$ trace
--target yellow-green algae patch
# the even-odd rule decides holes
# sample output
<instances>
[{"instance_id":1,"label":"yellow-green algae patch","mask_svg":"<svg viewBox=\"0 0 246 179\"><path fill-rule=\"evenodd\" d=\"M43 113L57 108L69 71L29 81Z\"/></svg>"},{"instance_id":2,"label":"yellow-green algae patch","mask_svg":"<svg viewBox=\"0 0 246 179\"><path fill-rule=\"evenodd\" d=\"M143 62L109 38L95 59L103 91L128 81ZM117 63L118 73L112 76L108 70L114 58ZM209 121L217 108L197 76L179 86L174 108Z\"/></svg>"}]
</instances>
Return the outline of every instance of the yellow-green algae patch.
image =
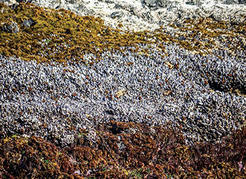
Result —
<instances>
[{"instance_id":1,"label":"yellow-green algae patch","mask_svg":"<svg viewBox=\"0 0 246 179\"><path fill-rule=\"evenodd\" d=\"M57 10L44 8L28 3L20 3L14 10L0 2L0 41L0 54L7 56L15 56L20 57L24 60L35 60L38 62L61 62L65 64L68 62L82 62L86 63L84 56L86 54L94 54L99 61L103 52L108 51L115 51L123 52L123 47L132 47L133 52L141 51L145 54L149 53L148 49L139 48L139 44L155 44L163 53L165 50L163 43L174 43L190 51L201 54L207 54L216 49L226 48L235 54L239 49L245 51L245 34L246 24L232 24L225 22L218 22L210 18L195 20L186 20L182 26L171 25L178 30L172 34L167 32L164 26L153 32L148 31L136 32L128 32L108 27L104 25L104 21L100 18L89 16L79 16L72 12L63 9ZM11 33L3 30L3 26L13 22L17 23L19 28L19 33ZM25 27L23 24L24 21L31 19L36 23L30 27ZM220 44L227 44L226 47Z\"/></svg>"},{"instance_id":2,"label":"yellow-green algae patch","mask_svg":"<svg viewBox=\"0 0 246 179\"><path fill-rule=\"evenodd\" d=\"M139 43L150 43L150 40L147 40L148 36L147 32L137 33L132 34L123 32L117 29L112 29L104 25L104 21L102 19L90 16L83 16L85 17L78 16L71 12L63 9L59 10L54 10L42 8L29 3L27 4L20 3L20 4L14 11L10 7L4 6L1 2L0 6L1 12L0 19L1 26L14 22L18 23L20 31L17 33L11 33L1 30L0 35L1 39L0 46L0 54L7 56L15 55L25 60L30 60L34 59L40 62L44 62L57 61L57 62L78 61L83 60L83 55L90 53L94 54L99 59L101 53L106 50L120 50L120 47L127 46L135 46ZM31 18L36 23L35 25L27 28L22 25L22 22Z\"/></svg>"},{"instance_id":3,"label":"yellow-green algae patch","mask_svg":"<svg viewBox=\"0 0 246 179\"><path fill-rule=\"evenodd\" d=\"M244 23L240 23L223 21L218 21L212 18L188 19L184 21L183 25L172 24L171 26L178 29L176 34L175 32L175 36L180 37L182 36L185 40L177 42L179 44L183 47L187 49L192 51L194 50L201 54L209 54L214 50L221 49L226 50L232 55L237 57L240 52L245 54L246 50L246 15L244 18Z\"/></svg>"}]
</instances>

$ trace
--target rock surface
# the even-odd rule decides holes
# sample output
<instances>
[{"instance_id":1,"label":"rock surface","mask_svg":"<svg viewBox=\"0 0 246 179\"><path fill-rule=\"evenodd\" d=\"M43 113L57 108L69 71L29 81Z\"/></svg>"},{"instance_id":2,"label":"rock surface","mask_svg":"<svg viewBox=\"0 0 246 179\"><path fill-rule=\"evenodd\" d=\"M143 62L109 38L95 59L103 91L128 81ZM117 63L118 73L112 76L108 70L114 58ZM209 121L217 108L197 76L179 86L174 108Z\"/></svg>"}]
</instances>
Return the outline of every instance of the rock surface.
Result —
<instances>
[{"instance_id":1,"label":"rock surface","mask_svg":"<svg viewBox=\"0 0 246 179\"><path fill-rule=\"evenodd\" d=\"M201 55L192 53L173 44L165 44L167 54L166 58L153 46L151 47L152 51L147 55L131 52L129 48L125 54L120 53L104 52L102 56L103 60L88 67L82 64L70 64L66 67L55 63L50 65L24 61L18 58L7 58L0 55L0 108L1 112L0 135L4 136L17 133L28 135L42 136L46 139L52 139L63 146L73 143L75 137L81 128L89 128L92 142L95 135L93 128L95 123L106 122L113 120L118 121L146 123L150 125L160 125L170 121L176 126L181 127L191 143L195 141L215 141L228 134L233 129L240 128L246 117L246 73L245 50L238 56L231 55L223 49L205 57ZM240 4L227 6L222 2L218 5L214 3L208 5L203 2L149 1L112 1L108 0L102 1L87 1L33 1L41 5L56 8L64 8L72 10L78 14L99 16L105 19L105 23L115 27L119 23L123 24L123 29L140 30L153 30L161 24L181 21L187 18L204 17L211 16L216 19L228 19L241 20L241 14L245 12L245 6ZM28 26L32 24L29 18L24 24ZM237 13L233 13L236 8L240 9ZM151 48L144 45L140 48ZM180 35L180 41L185 38ZM89 55L84 58L90 59ZM208 8L206 12L203 8ZM222 55L222 59L217 57Z\"/></svg>"},{"instance_id":2,"label":"rock surface","mask_svg":"<svg viewBox=\"0 0 246 179\"><path fill-rule=\"evenodd\" d=\"M246 89L246 64L244 60L236 59L225 54L225 59L221 60L215 56L205 57L198 55L192 55L176 46L166 45L168 55L164 58L158 51L154 51L147 57L142 55L129 52L125 54L104 52L103 60L89 67L81 64L64 66L57 64L50 65L38 64L34 61L28 62L13 58L8 59L1 56L0 67L0 80L2 84L0 88L1 130L1 135L5 136L12 133L41 136L47 139L52 139L62 146L72 143L79 130L85 128L90 130L93 137L93 126L101 122L117 121L145 123L151 125L160 125L169 122L173 122L173 126L182 126L184 134L189 138L188 142L199 141L214 141L230 133L231 130L239 128L245 120L246 108L246 97L235 92L237 90L246 93L242 89Z\"/></svg>"},{"instance_id":3,"label":"rock surface","mask_svg":"<svg viewBox=\"0 0 246 179\"><path fill-rule=\"evenodd\" d=\"M105 20L105 24L117 28L120 23L124 26L119 28L126 30L142 31L143 30L152 30L157 29L161 25L165 26L174 22L181 22L187 18L212 17L218 20L224 20L238 22L244 21L246 13L246 1L242 0L212 0L214 1L206 0L97 0L93 1L89 0L37 0L33 0L32 2L38 5L51 8L62 8L70 10L80 15L89 15L98 16Z\"/></svg>"}]
</instances>

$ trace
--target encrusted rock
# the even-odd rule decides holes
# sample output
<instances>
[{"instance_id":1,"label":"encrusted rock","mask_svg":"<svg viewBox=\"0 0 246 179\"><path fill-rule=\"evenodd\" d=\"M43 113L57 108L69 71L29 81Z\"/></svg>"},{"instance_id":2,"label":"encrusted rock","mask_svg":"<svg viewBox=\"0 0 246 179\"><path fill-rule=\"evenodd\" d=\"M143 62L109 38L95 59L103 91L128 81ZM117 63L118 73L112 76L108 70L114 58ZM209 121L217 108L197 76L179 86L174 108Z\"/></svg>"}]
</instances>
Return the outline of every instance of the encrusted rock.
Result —
<instances>
[{"instance_id":1,"label":"encrusted rock","mask_svg":"<svg viewBox=\"0 0 246 179\"><path fill-rule=\"evenodd\" d=\"M17 23L16 22L12 22L10 23L6 23L2 25L1 30L2 30L9 33L18 33L19 32L19 28Z\"/></svg>"},{"instance_id":2,"label":"encrusted rock","mask_svg":"<svg viewBox=\"0 0 246 179\"><path fill-rule=\"evenodd\" d=\"M115 18L121 18L122 17L124 13L120 11L115 11L117 12L113 12L110 16L112 16L110 17L114 19Z\"/></svg>"},{"instance_id":3,"label":"encrusted rock","mask_svg":"<svg viewBox=\"0 0 246 179\"><path fill-rule=\"evenodd\" d=\"M242 22L246 13L246 7L239 4L245 4L246 0L221 0L217 1L201 0L137 0L133 1L127 0L104 1L100 0L93 1L87 0L76 0L72 1L62 0L61 1L55 0L41 1L34 0L31 2L41 6L52 8L63 8L74 12L80 15L92 15L101 17L105 22L105 24L125 30L132 30L136 31L147 30L154 30L160 27L160 25L166 26L170 23L174 23L181 22L188 18L196 18L213 16L217 20L224 20L236 22ZM118 24L124 25L119 28ZM2 2L8 2L7 0Z\"/></svg>"},{"instance_id":4,"label":"encrusted rock","mask_svg":"<svg viewBox=\"0 0 246 179\"><path fill-rule=\"evenodd\" d=\"M32 19L31 18L23 21L23 25L26 27L30 27L36 24L36 22Z\"/></svg>"},{"instance_id":5,"label":"encrusted rock","mask_svg":"<svg viewBox=\"0 0 246 179\"><path fill-rule=\"evenodd\" d=\"M33 61L23 61L18 58L0 56L0 103L1 107L0 124L5 129L0 133L4 137L12 133L41 136L48 139L52 139L64 146L73 142L74 138L82 128L92 129L88 135L88 140L95 141L97 136L93 129L94 123L106 122L110 120L141 123L152 125L161 125L171 121L174 126L182 126L184 134L188 137L189 141L216 140L230 133L232 129L238 129L245 118L246 108L245 89L246 85L245 76L245 51L240 52L237 56L228 52L228 49L214 50L211 55L192 54L192 52L181 48L173 43L162 43L166 50L166 55L159 51L155 43L151 47L143 44L139 45L140 50L150 49L153 51L146 53L136 53L126 46L126 53L107 51L101 54L102 60L87 66L81 63L62 65L58 63L46 64L38 64ZM134 30L141 30L145 29L152 30L160 26L158 25L176 21L179 27L182 27L182 20L188 20L192 18L208 16L212 17L216 20L225 18L238 17L245 12L243 7L235 14L230 15L222 13L231 10L224 5L218 6L210 5L211 9L202 5L197 5L197 1L191 4L172 1L165 9L155 1L148 1L149 4L155 2L157 9L153 10L145 6L139 1L131 1L127 3L122 1L85 1L46 1L49 7L70 9L80 14L101 16L113 26L121 22L124 28L130 27ZM19 30L17 22L2 24L2 30L16 34ZM33 20L29 19L23 22L24 26L29 27L34 24ZM179 41L186 42L187 36L183 34L179 37ZM49 43L49 39L42 39L43 47ZM205 40L198 35L193 40ZM89 55L85 55L83 60L89 60ZM35 2L43 6L44 1ZM67 28L66 33L72 33Z\"/></svg>"},{"instance_id":6,"label":"encrusted rock","mask_svg":"<svg viewBox=\"0 0 246 179\"><path fill-rule=\"evenodd\" d=\"M0 0L0 3L4 3L6 5L10 6L18 3L17 2L16 0Z\"/></svg>"}]
</instances>

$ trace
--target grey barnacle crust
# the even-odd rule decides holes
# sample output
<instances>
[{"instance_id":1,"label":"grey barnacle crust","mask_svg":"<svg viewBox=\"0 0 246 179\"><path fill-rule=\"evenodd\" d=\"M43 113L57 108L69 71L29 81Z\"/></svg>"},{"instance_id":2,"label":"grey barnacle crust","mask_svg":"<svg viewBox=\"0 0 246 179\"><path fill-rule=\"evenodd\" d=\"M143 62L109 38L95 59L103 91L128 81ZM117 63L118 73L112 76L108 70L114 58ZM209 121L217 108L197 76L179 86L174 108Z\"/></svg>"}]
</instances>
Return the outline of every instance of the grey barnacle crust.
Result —
<instances>
[{"instance_id":1,"label":"grey barnacle crust","mask_svg":"<svg viewBox=\"0 0 246 179\"><path fill-rule=\"evenodd\" d=\"M88 140L97 139L93 132L96 124L113 120L118 121L144 123L151 125L161 125L171 121L174 126L183 126L183 132L188 138L187 143L198 141L215 141L224 136L229 134L232 130L240 127L245 119L246 109L246 99L244 95L240 95L224 88L228 86L232 88L245 88L245 61L228 55L222 60L214 55L207 56L193 55L177 46L165 44L168 54L165 58L158 50L154 50L147 56L133 53L129 51L124 55L120 53L105 52L102 60L88 67L82 64L70 64L66 67L60 64L38 64L33 61L23 61L17 58L6 58L0 55L0 80L3 85L0 88L0 119L0 125L4 126L0 136L18 133L25 135L34 135L43 137L64 146L73 142L81 129L87 129L92 132ZM217 81L218 88L210 84L211 80Z\"/></svg>"}]
</instances>

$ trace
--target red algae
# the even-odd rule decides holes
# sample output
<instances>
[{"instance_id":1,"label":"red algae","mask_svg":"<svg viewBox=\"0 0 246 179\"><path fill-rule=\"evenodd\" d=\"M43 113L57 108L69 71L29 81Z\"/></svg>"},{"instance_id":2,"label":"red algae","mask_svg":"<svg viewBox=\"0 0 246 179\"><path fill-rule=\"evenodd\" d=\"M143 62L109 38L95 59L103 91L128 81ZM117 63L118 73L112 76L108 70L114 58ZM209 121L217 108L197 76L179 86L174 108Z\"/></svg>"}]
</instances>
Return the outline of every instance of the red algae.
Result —
<instances>
[{"instance_id":1,"label":"red algae","mask_svg":"<svg viewBox=\"0 0 246 179\"><path fill-rule=\"evenodd\" d=\"M150 127L143 124L116 122L113 121L107 124L101 124L97 126L97 132L98 138L95 144L85 140L82 135L77 137L77 142L69 146L62 148L40 138L36 137L32 137L26 138L15 135L4 139L0 139L0 174L2 178L23 178L27 176L34 178L45 178L49 177L56 178L86 178L90 177L103 178L144 178L148 177L161 178L165 178L172 177L176 178L187 177L202 177L233 178L237 177L242 178L246 176L246 128L235 131L229 136L224 137L220 143L197 143L191 146L185 144L185 139L178 129L174 130L166 126ZM86 130L83 134L86 135Z\"/></svg>"}]
</instances>

